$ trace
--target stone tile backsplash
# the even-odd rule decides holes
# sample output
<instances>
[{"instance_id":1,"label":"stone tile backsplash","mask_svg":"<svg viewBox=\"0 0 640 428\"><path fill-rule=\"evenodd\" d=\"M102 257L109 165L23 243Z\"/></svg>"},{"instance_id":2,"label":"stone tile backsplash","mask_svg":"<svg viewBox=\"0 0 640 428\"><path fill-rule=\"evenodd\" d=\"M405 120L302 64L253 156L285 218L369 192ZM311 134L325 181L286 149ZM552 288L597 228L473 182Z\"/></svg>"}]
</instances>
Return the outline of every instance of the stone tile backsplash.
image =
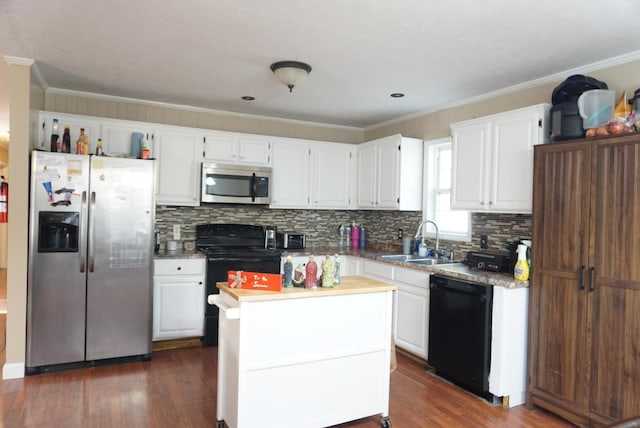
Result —
<instances>
[{"instance_id":1,"label":"stone tile backsplash","mask_svg":"<svg viewBox=\"0 0 640 428\"><path fill-rule=\"evenodd\" d=\"M160 231L162 244L172 237L172 225L177 224L181 225L181 240L195 239L195 225L205 223L235 223L274 226L283 231L294 232L303 232L307 234L307 247L337 245L339 241L338 225L355 223L363 226L367 232L368 244L397 246L397 250L401 252L401 242L397 237L398 228L403 228L405 237L413 237L422 219L422 211L402 212L393 211L303 210L270 209L265 206L259 206L228 204L216 204L197 207L184 207L158 206L156 210L156 228ZM474 213L472 217L473 234L471 243L464 243L442 240L439 246L454 251L458 259L471 249L480 249L480 234L488 234L489 250L496 251L505 251L510 242L520 239L531 239L531 216L516 214L496 214ZM431 247L434 242L427 242Z\"/></svg>"}]
</instances>

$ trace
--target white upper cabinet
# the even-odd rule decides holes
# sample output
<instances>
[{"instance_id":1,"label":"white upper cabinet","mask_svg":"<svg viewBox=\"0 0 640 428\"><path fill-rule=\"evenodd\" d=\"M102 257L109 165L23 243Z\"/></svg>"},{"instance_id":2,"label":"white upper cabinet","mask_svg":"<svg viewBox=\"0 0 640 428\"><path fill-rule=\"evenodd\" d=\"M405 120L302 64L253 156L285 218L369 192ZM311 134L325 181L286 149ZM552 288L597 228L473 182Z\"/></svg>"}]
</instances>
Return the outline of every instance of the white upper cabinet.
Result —
<instances>
[{"instance_id":1,"label":"white upper cabinet","mask_svg":"<svg viewBox=\"0 0 640 428\"><path fill-rule=\"evenodd\" d=\"M358 146L358 170L357 207L361 209L378 209L418 211L422 209L423 140L404 137L399 134L367 142Z\"/></svg>"},{"instance_id":2,"label":"white upper cabinet","mask_svg":"<svg viewBox=\"0 0 640 428\"><path fill-rule=\"evenodd\" d=\"M103 144L103 153L114 156L120 155L131 156L132 141L134 133L138 133L142 134L142 143L145 144L150 151L150 157L155 157L153 150L153 142L154 132L152 124L140 122L116 120L102 120L100 127L100 134ZM93 153L95 153L95 147Z\"/></svg>"},{"instance_id":3,"label":"white upper cabinet","mask_svg":"<svg viewBox=\"0 0 640 428\"><path fill-rule=\"evenodd\" d=\"M376 186L377 168L376 162L377 158L377 148L376 144L368 143L358 145L358 177L357 200L358 208L367 208L374 209L377 201L377 190Z\"/></svg>"},{"instance_id":4,"label":"white upper cabinet","mask_svg":"<svg viewBox=\"0 0 640 428\"><path fill-rule=\"evenodd\" d=\"M205 161L267 166L271 165L271 154L272 148L271 137L227 132L207 132L204 137L204 157Z\"/></svg>"},{"instance_id":5,"label":"white upper cabinet","mask_svg":"<svg viewBox=\"0 0 640 428\"><path fill-rule=\"evenodd\" d=\"M355 146L349 144L331 143L312 143L311 150L311 158L312 162L311 171L311 207L322 209L348 209L353 207L356 177L355 172Z\"/></svg>"},{"instance_id":6,"label":"white upper cabinet","mask_svg":"<svg viewBox=\"0 0 640 428\"><path fill-rule=\"evenodd\" d=\"M273 148L273 167L271 208L349 209L353 207L352 203L355 189L355 146L350 144L331 143L281 138L274 141Z\"/></svg>"},{"instance_id":7,"label":"white upper cabinet","mask_svg":"<svg viewBox=\"0 0 640 428\"><path fill-rule=\"evenodd\" d=\"M157 184L156 203L160 205L199 206L200 165L202 158L202 134L196 131L183 130L176 127L164 127L158 129L155 133L154 149L157 160Z\"/></svg>"},{"instance_id":8,"label":"white upper cabinet","mask_svg":"<svg viewBox=\"0 0 640 428\"><path fill-rule=\"evenodd\" d=\"M285 139L275 139L273 146L272 175L270 206L272 208L297 208L301 209L309 207L310 203L310 151L309 143L303 140Z\"/></svg>"},{"instance_id":9,"label":"white upper cabinet","mask_svg":"<svg viewBox=\"0 0 640 428\"><path fill-rule=\"evenodd\" d=\"M525 108L467 121L451 124L452 136L452 173L451 208L479 212L532 213L533 146L548 141L549 131L548 124L549 104L541 104Z\"/></svg>"},{"instance_id":10,"label":"white upper cabinet","mask_svg":"<svg viewBox=\"0 0 640 428\"><path fill-rule=\"evenodd\" d=\"M85 135L89 136L90 153L95 153L96 142L99 137L100 124L96 118L91 117L48 112L39 112L37 125L38 127L37 140L32 141L32 148L40 150L50 151L50 145L52 130L53 119L56 118L59 122L59 137L61 144L65 126L70 126L70 153L76 153L76 143L80 133L81 128L85 128Z\"/></svg>"}]
</instances>

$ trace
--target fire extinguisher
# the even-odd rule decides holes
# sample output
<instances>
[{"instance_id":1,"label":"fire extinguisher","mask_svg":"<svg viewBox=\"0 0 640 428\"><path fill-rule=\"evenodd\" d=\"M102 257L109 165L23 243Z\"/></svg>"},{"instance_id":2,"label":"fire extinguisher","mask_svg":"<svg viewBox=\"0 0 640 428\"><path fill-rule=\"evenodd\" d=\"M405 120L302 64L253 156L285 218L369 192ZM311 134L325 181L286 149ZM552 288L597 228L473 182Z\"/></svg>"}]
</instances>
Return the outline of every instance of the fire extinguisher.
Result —
<instances>
[{"instance_id":1,"label":"fire extinguisher","mask_svg":"<svg viewBox=\"0 0 640 428\"><path fill-rule=\"evenodd\" d=\"M8 223L8 189L9 185L5 180L5 176L0 176L0 223Z\"/></svg>"}]
</instances>

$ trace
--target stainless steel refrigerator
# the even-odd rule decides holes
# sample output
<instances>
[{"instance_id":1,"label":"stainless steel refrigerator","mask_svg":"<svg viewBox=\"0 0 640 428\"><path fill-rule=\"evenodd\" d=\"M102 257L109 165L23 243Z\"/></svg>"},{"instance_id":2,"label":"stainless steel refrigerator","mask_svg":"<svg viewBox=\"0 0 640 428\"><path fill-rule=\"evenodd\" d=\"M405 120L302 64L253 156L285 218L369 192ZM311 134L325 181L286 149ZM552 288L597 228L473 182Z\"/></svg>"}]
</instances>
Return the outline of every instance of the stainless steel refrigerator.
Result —
<instances>
[{"instance_id":1,"label":"stainless steel refrigerator","mask_svg":"<svg viewBox=\"0 0 640 428\"><path fill-rule=\"evenodd\" d=\"M29 262L28 266L27 375L70 365L124 357L149 358L151 353L152 312L153 229L155 210L155 161L33 151L31 161Z\"/></svg>"}]
</instances>

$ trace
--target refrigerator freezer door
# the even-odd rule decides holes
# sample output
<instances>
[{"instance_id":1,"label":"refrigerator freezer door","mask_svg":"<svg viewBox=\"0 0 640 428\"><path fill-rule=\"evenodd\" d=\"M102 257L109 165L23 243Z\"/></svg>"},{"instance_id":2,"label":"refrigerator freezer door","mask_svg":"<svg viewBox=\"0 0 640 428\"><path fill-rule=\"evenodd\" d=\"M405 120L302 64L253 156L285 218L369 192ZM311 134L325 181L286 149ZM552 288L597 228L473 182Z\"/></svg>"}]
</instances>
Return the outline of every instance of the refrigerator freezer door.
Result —
<instances>
[{"instance_id":1,"label":"refrigerator freezer door","mask_svg":"<svg viewBox=\"0 0 640 428\"><path fill-rule=\"evenodd\" d=\"M29 226L30 230L28 283L27 355L26 366L32 367L82 361L84 357L85 333L85 271L86 246L82 243L86 236L87 210L86 197L89 181L89 157L43 152L33 152L32 165Z\"/></svg>"},{"instance_id":2,"label":"refrigerator freezer door","mask_svg":"<svg viewBox=\"0 0 640 428\"><path fill-rule=\"evenodd\" d=\"M90 217L89 221L86 344L86 360L92 360L150 354L152 347L152 298L153 228L155 204L154 173L154 161L119 158L91 157Z\"/></svg>"}]
</instances>

